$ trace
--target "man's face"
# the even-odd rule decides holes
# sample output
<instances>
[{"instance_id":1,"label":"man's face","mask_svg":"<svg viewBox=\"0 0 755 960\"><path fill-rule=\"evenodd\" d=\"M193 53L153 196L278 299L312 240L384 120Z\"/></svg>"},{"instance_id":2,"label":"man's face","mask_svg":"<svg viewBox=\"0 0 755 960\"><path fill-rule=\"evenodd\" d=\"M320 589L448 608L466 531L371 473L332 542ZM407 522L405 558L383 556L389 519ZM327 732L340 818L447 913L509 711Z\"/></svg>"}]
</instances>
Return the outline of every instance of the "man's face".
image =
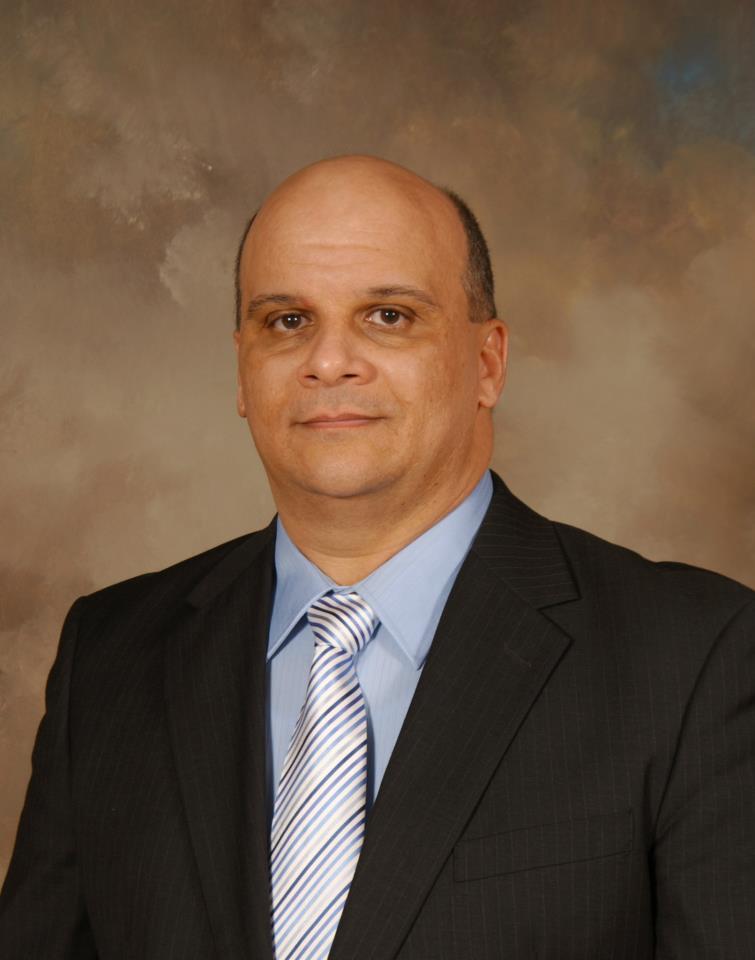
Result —
<instances>
[{"instance_id":1,"label":"man's face","mask_svg":"<svg viewBox=\"0 0 755 960\"><path fill-rule=\"evenodd\" d=\"M368 495L392 486L401 495L415 495L462 473L481 434L480 419L494 403L501 386L492 381L480 354L492 324L471 323L462 277L466 259L466 240L453 208L442 195L363 176L351 180L323 175L272 196L256 219L241 260L242 322L236 338L239 364L238 409L248 422L276 498L299 491L339 498Z\"/></svg>"}]
</instances>

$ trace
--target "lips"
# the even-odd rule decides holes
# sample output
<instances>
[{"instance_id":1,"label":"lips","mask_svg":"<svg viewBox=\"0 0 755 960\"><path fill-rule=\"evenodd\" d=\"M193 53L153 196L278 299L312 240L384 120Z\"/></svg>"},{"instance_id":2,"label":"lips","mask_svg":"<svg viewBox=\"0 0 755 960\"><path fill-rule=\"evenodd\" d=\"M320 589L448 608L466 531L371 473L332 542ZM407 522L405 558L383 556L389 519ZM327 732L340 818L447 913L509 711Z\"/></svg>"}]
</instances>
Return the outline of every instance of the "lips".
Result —
<instances>
[{"instance_id":1,"label":"lips","mask_svg":"<svg viewBox=\"0 0 755 960\"><path fill-rule=\"evenodd\" d=\"M303 421L303 423L339 423L343 421L354 420L375 420L379 418L372 417L365 413L361 413L356 410L347 410L342 413L317 413Z\"/></svg>"},{"instance_id":2,"label":"lips","mask_svg":"<svg viewBox=\"0 0 755 960\"><path fill-rule=\"evenodd\" d=\"M328 412L317 413L301 422L306 426L332 427L354 425L362 425L381 418L365 414L358 411L344 411L336 413Z\"/></svg>"}]
</instances>

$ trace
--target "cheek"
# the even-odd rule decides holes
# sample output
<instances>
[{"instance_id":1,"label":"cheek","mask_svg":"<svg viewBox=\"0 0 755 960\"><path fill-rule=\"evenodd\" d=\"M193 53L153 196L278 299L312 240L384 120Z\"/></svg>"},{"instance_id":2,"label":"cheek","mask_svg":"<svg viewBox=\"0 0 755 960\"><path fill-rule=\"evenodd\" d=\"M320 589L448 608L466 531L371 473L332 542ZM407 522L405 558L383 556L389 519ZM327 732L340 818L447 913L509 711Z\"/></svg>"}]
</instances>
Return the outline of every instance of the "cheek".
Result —
<instances>
[{"instance_id":1,"label":"cheek","mask_svg":"<svg viewBox=\"0 0 755 960\"><path fill-rule=\"evenodd\" d=\"M382 373L384 380L410 419L415 422L418 430L427 431L452 416L463 402L462 395L466 393L466 381L464 364L460 362L459 346L455 345L452 349L430 349L409 355L409 353L390 358L382 364Z\"/></svg>"},{"instance_id":2,"label":"cheek","mask_svg":"<svg viewBox=\"0 0 755 960\"><path fill-rule=\"evenodd\" d=\"M405 351L380 357L376 365L382 387L394 397L406 412L428 401L428 392L435 389L437 378L437 363L431 351Z\"/></svg>"},{"instance_id":3,"label":"cheek","mask_svg":"<svg viewBox=\"0 0 755 960\"><path fill-rule=\"evenodd\" d=\"M290 393L290 388L286 390L287 374L274 363L269 361L262 363L252 357L246 356L240 365L241 388L246 406L246 417L253 422L264 422L273 419Z\"/></svg>"}]
</instances>

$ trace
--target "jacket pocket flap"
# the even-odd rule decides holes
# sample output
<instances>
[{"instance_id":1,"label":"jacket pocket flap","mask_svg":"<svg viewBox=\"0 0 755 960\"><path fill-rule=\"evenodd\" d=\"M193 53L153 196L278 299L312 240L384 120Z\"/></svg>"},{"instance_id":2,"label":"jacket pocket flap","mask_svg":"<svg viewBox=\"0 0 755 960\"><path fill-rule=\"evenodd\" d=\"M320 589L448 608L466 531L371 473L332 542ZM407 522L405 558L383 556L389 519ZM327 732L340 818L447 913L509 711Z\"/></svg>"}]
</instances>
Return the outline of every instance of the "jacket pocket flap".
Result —
<instances>
[{"instance_id":1,"label":"jacket pocket flap","mask_svg":"<svg viewBox=\"0 0 755 960\"><path fill-rule=\"evenodd\" d=\"M454 852L454 880L466 881L542 867L588 860L628 852L632 846L633 822L631 810L615 813L528 827L485 837L462 841L456 845Z\"/></svg>"}]
</instances>

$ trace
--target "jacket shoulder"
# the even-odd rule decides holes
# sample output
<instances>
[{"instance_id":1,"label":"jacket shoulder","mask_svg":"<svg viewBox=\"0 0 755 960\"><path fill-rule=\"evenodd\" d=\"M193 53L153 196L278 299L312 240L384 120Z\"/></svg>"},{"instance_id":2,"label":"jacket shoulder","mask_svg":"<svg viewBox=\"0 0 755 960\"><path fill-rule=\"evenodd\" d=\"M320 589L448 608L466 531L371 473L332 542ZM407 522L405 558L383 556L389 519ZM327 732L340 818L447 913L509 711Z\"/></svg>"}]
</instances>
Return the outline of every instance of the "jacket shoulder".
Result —
<instances>
[{"instance_id":1,"label":"jacket shoulder","mask_svg":"<svg viewBox=\"0 0 755 960\"><path fill-rule=\"evenodd\" d=\"M554 527L570 564L582 595L586 598L592 596L599 605L601 598L609 602L622 595L635 608L651 607L657 611L663 610L700 618L713 628L719 621L719 628L755 598L755 592L745 585L720 573L681 562L652 560L633 550L613 543L584 530L559 522L553 522Z\"/></svg>"},{"instance_id":2,"label":"jacket shoulder","mask_svg":"<svg viewBox=\"0 0 755 960\"><path fill-rule=\"evenodd\" d=\"M151 607L158 605L167 610L184 601L198 585L205 581L220 567L246 562L259 552L268 541L274 528L274 521L266 528L245 534L210 548L158 571L150 571L107 586L81 598L76 602L90 623L147 605Z\"/></svg>"}]
</instances>

